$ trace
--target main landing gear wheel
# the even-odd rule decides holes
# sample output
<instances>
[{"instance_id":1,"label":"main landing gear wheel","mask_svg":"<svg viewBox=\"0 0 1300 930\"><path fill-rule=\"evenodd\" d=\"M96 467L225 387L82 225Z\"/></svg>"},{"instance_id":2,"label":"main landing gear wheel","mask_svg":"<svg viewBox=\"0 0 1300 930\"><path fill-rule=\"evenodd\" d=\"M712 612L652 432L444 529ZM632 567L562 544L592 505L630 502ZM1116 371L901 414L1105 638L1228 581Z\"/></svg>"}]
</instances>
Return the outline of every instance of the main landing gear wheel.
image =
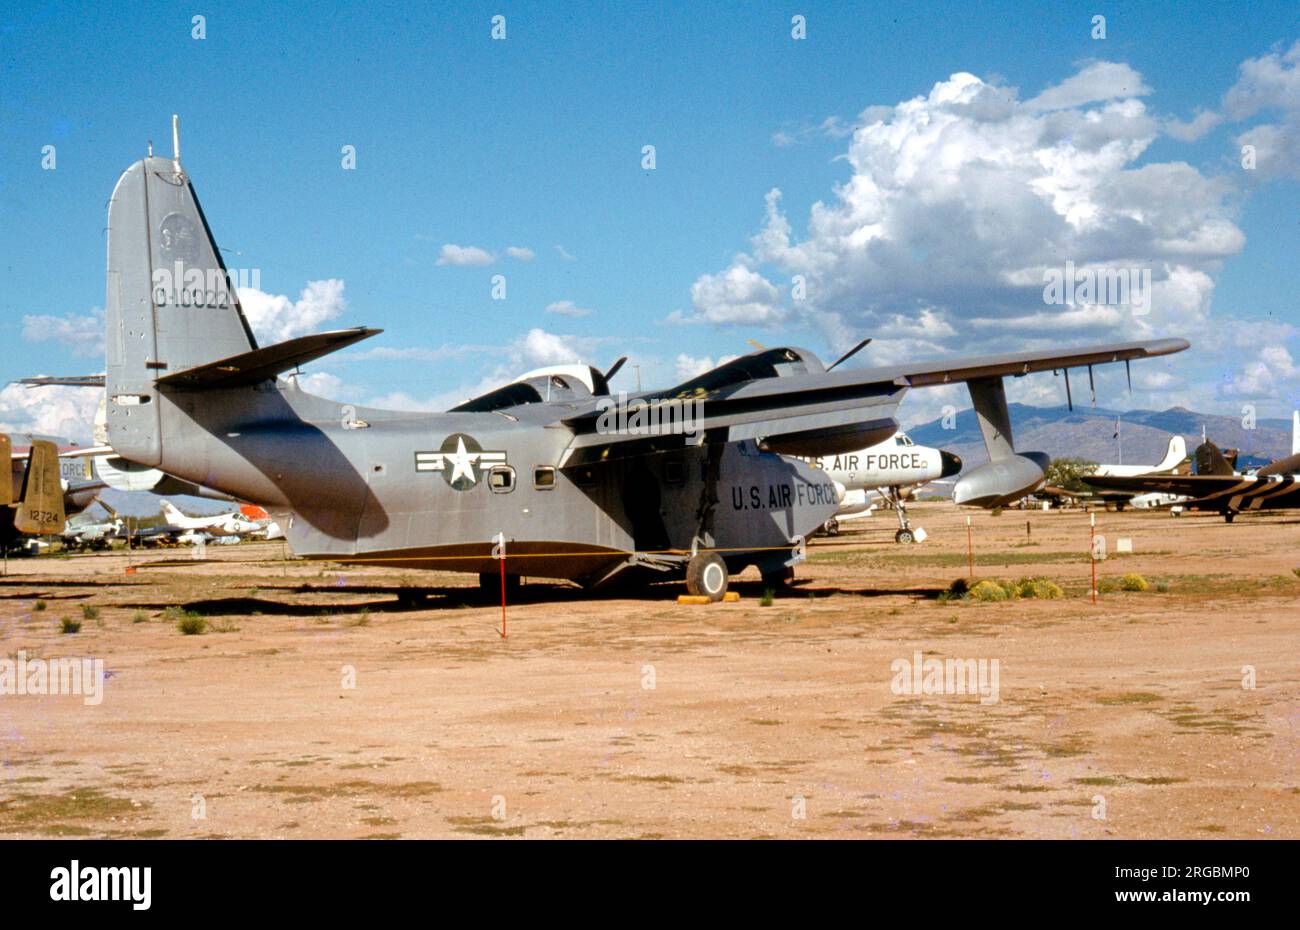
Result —
<instances>
[{"instance_id":1,"label":"main landing gear wheel","mask_svg":"<svg viewBox=\"0 0 1300 930\"><path fill-rule=\"evenodd\" d=\"M837 536L839 532L839 524L837 519L833 518L825 522L823 529L828 536Z\"/></svg>"},{"instance_id":2,"label":"main landing gear wheel","mask_svg":"<svg viewBox=\"0 0 1300 930\"><path fill-rule=\"evenodd\" d=\"M910 528L905 529L900 529L896 532L895 539L896 543L909 544L915 542L915 538Z\"/></svg>"},{"instance_id":3,"label":"main landing gear wheel","mask_svg":"<svg viewBox=\"0 0 1300 930\"><path fill-rule=\"evenodd\" d=\"M1228 523L1232 523L1235 516L1235 512L1231 511L1226 511L1224 514L1225 521Z\"/></svg>"},{"instance_id":4,"label":"main landing gear wheel","mask_svg":"<svg viewBox=\"0 0 1300 930\"><path fill-rule=\"evenodd\" d=\"M721 601L727 590L729 582L729 574L724 560L716 553L697 553L688 561L686 571L686 582L688 594L708 597L711 602Z\"/></svg>"}]
</instances>

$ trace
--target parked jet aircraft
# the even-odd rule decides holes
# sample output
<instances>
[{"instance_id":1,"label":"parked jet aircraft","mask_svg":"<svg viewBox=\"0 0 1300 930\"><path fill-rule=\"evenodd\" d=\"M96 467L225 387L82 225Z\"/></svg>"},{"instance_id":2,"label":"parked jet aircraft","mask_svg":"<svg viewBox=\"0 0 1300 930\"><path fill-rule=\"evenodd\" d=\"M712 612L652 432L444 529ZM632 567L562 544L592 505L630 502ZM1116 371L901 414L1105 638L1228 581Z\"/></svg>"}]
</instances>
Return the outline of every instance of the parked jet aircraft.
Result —
<instances>
[{"instance_id":1,"label":"parked jet aircraft","mask_svg":"<svg viewBox=\"0 0 1300 930\"><path fill-rule=\"evenodd\" d=\"M906 513L904 489L959 474L962 466L960 457L946 451L917 445L903 432L899 431L884 441L868 448L849 453L810 459L812 464L826 471L835 483L840 499L840 507L826 526L827 532L837 532L839 521L870 513L872 492L877 491L894 506L898 516L899 528L895 535L896 542L911 543L916 538Z\"/></svg>"},{"instance_id":2,"label":"parked jet aircraft","mask_svg":"<svg viewBox=\"0 0 1300 930\"><path fill-rule=\"evenodd\" d=\"M731 574L755 565L767 579L786 580L802 556L806 537L835 513L839 501L828 475L786 455L834 455L873 445L897 432L897 407L910 387L967 382L992 461L958 480L953 496L962 504L1018 497L1042 483L1047 455L1014 450L1002 378L1182 352L1189 343L1172 339L848 370L828 368L808 350L787 347L756 351L666 390L639 392L616 409L577 379L530 379L501 388L435 415L348 406L311 395L278 375L379 332L362 328L311 335L258 347L180 159L178 142L173 159L149 156L126 169L112 195L109 209L106 326L109 442L123 458L292 515L286 532L296 554L309 558L478 573L485 590L495 591L501 570L516 584L521 575L574 579L594 586L635 567L685 575L688 590L719 600Z\"/></svg>"},{"instance_id":3,"label":"parked jet aircraft","mask_svg":"<svg viewBox=\"0 0 1300 930\"><path fill-rule=\"evenodd\" d=\"M201 532L211 536L242 536L251 535L261 529L258 523L246 517L240 511L202 516L187 516L168 500L162 500L161 511L170 526L177 527L187 531Z\"/></svg>"},{"instance_id":4,"label":"parked jet aircraft","mask_svg":"<svg viewBox=\"0 0 1300 930\"><path fill-rule=\"evenodd\" d=\"M103 508L112 519L108 522L98 521L85 512L69 520L62 534L64 548L69 550L78 549L107 549L112 540L123 536L123 521L112 507L102 501L98 501L99 506Z\"/></svg>"}]
</instances>

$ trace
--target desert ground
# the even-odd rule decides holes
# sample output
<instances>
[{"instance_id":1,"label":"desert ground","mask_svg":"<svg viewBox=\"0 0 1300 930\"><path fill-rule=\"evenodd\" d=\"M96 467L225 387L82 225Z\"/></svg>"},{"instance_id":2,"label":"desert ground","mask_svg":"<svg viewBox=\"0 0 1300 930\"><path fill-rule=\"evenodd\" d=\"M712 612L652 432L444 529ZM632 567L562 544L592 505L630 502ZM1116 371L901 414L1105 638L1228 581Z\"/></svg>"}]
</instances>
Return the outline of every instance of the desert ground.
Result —
<instances>
[{"instance_id":1,"label":"desert ground","mask_svg":"<svg viewBox=\"0 0 1300 930\"><path fill-rule=\"evenodd\" d=\"M0 584L0 638L8 658L102 657L107 675L100 704L74 695L0 694L0 835L139 837L1130 837L1300 837L1300 517L1283 513L1240 516L1232 526L1212 515L1097 513L1109 557L1097 565L1102 594L1090 599L1089 516L1081 511L970 513L943 502L912 507L930 538L910 547L893 542L893 514L882 513L812 542L795 587L769 602L753 569L733 583L739 603L678 605L682 584L657 584L639 596L591 594L565 584L531 581L506 613L475 601L476 578L287 560L280 542L209 548L202 563L182 553L109 553L10 560ZM996 702L974 694L900 693L893 663L917 656L998 661ZM1065 596L988 602L945 598L950 583L968 575L966 517L971 516L975 579L1049 578ZM1115 589L1130 572L1146 579L1147 591ZM398 601L413 589L429 589L427 602Z\"/></svg>"}]
</instances>

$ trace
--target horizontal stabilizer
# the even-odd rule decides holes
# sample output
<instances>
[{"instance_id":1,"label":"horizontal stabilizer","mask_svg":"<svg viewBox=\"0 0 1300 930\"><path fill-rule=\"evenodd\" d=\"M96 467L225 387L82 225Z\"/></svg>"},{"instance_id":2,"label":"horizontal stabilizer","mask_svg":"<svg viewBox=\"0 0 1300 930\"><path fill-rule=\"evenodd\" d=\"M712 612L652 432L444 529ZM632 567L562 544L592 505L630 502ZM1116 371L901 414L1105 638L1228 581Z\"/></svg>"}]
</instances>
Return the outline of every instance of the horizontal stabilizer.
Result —
<instances>
[{"instance_id":1,"label":"horizontal stabilizer","mask_svg":"<svg viewBox=\"0 0 1300 930\"><path fill-rule=\"evenodd\" d=\"M159 377L156 382L160 385L197 389L218 389L252 385L272 378L284 372L378 334L384 330L360 327L352 329L327 332L300 337Z\"/></svg>"}]
</instances>

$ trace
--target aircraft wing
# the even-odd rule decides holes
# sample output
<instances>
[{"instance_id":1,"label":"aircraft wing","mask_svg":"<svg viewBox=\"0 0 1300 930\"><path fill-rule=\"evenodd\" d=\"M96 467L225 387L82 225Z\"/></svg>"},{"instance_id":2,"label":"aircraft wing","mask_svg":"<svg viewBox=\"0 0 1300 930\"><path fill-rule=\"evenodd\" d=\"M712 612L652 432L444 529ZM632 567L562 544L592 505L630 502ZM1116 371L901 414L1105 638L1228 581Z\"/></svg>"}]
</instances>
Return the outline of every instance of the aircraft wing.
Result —
<instances>
[{"instance_id":1,"label":"aircraft wing","mask_svg":"<svg viewBox=\"0 0 1300 930\"><path fill-rule=\"evenodd\" d=\"M1256 509L1270 504L1279 505L1284 501L1272 499L1286 495L1289 499L1297 489L1295 478L1290 476L1226 475L1140 475L1130 477L1108 476L1094 476L1083 479L1092 485L1141 493L1162 493L1190 497L1187 506L1197 509L1222 509L1243 510ZM1288 500L1286 504L1292 507L1295 502Z\"/></svg>"},{"instance_id":2,"label":"aircraft wing","mask_svg":"<svg viewBox=\"0 0 1300 930\"><path fill-rule=\"evenodd\" d=\"M94 457L115 454L110 446L104 445L99 445L88 447L76 447L64 449L58 452L58 458L77 458ZM21 451L11 450L11 458L15 460L20 459L26 459L28 455L28 447L24 446Z\"/></svg>"},{"instance_id":3,"label":"aircraft wing","mask_svg":"<svg viewBox=\"0 0 1300 930\"><path fill-rule=\"evenodd\" d=\"M896 382L916 387L966 382L1007 375L1018 377L1034 372L1065 369L1155 357L1179 352L1191 347L1183 338L1154 340L1083 347L1066 350L1051 350L937 361L875 370L886 375L892 375Z\"/></svg>"},{"instance_id":4,"label":"aircraft wing","mask_svg":"<svg viewBox=\"0 0 1300 930\"><path fill-rule=\"evenodd\" d=\"M898 428L893 415L907 388L969 382L975 398L977 390L1002 396L1001 377L1155 357L1178 352L1190 346L1179 338L1054 350L934 361L877 368L825 371L814 355L798 348L766 350L742 357L666 391L639 394L627 399L629 409L639 404L666 412L672 404L698 402L696 425L708 442L760 439L770 451L802 455L825 455L861 448L888 437ZM582 406L577 412L552 425L568 427L575 435L565 465L660 450L672 445L661 435L647 439L647 434L620 427L609 415L615 399L601 396ZM1002 431L1009 449L1009 420Z\"/></svg>"}]
</instances>

